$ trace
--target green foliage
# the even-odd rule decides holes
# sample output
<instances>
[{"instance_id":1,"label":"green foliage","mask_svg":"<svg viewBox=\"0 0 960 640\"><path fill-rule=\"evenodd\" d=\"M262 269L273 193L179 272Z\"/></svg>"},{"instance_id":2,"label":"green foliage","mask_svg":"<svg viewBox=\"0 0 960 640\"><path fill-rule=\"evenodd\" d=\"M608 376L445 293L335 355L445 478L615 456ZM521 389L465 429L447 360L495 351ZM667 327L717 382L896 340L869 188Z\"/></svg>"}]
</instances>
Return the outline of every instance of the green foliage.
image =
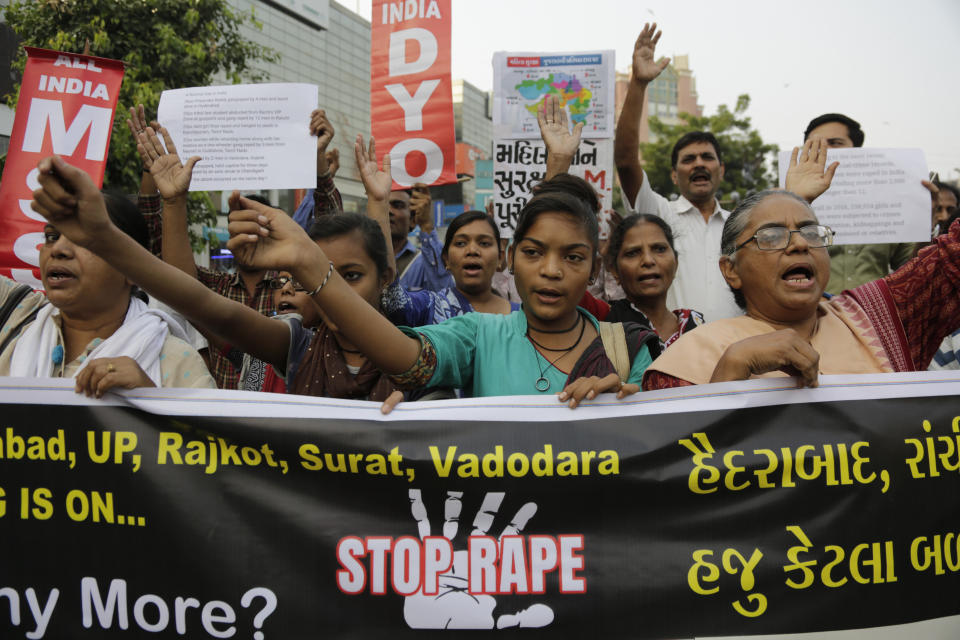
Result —
<instances>
[{"instance_id":1,"label":"green foliage","mask_svg":"<svg viewBox=\"0 0 960 640\"><path fill-rule=\"evenodd\" d=\"M693 131L709 131L719 140L726 174L719 188L722 199L728 199L735 191L741 198L749 193L773 187L777 185L776 168L778 148L775 144L765 144L757 131L751 128L750 118L745 115L750 103L749 95L739 95L734 111L730 110L726 105L720 105L715 115L698 117L685 113L679 114L683 122L678 125L669 125L654 117L649 118L650 133L658 141L640 144L644 167L654 191L666 195L676 190L671 179L671 153L674 143L685 133Z\"/></svg>"},{"instance_id":2,"label":"green foliage","mask_svg":"<svg viewBox=\"0 0 960 640\"><path fill-rule=\"evenodd\" d=\"M248 22L259 28L252 14L244 15L231 10L225 0L38 0L10 4L4 14L7 22L21 38L24 45L75 53L82 53L89 40L90 54L125 61L125 73L114 120L104 185L131 193L139 188L141 166L135 142L126 125L127 107L143 103L149 119L155 116L162 90L214 84L215 75L234 83L263 80L263 74L253 69L250 64L258 60L273 62L280 58L274 51L241 37L240 27ZM206 193L190 193L188 209L190 223L216 224L216 209ZM18 79L22 78L26 55L22 50L12 66ZM19 91L19 80L16 93L5 97L8 105L15 107Z\"/></svg>"},{"instance_id":3,"label":"green foliage","mask_svg":"<svg viewBox=\"0 0 960 640\"><path fill-rule=\"evenodd\" d=\"M612 206L613 210L618 211L623 211L624 207L622 194L622 190L619 183L615 182L613 186L612 193Z\"/></svg>"},{"instance_id":4,"label":"green foliage","mask_svg":"<svg viewBox=\"0 0 960 640\"><path fill-rule=\"evenodd\" d=\"M218 206L216 206L209 192L203 191L189 193L187 201L187 218L190 223L205 224L209 227L216 226ZM211 230L206 237L195 232L189 228L190 241L194 253L201 253L206 245L213 249L219 248L219 239Z\"/></svg>"}]
</instances>

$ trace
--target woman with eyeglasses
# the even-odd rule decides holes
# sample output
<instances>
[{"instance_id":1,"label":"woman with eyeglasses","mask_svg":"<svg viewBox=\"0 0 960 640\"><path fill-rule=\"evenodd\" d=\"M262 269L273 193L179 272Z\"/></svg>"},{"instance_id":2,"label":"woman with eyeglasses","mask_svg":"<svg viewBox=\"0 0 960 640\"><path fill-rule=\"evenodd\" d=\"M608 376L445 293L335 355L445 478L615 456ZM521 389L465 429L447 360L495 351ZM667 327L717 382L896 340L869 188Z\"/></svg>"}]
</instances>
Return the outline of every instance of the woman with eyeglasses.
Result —
<instances>
[{"instance_id":1,"label":"woman with eyeglasses","mask_svg":"<svg viewBox=\"0 0 960 640\"><path fill-rule=\"evenodd\" d=\"M746 311L744 316L711 322L683 336L649 367L644 378L645 390L762 377L799 376L801 386L817 386L818 375L912 371L925 369L942 339L960 325L960 225L956 224L911 261L892 274L836 296L824 297L824 290L830 277L830 259L826 249L833 241L833 231L819 222L807 201L789 191L765 191L746 198L728 218L722 231L720 268L739 305Z\"/></svg>"}]
</instances>

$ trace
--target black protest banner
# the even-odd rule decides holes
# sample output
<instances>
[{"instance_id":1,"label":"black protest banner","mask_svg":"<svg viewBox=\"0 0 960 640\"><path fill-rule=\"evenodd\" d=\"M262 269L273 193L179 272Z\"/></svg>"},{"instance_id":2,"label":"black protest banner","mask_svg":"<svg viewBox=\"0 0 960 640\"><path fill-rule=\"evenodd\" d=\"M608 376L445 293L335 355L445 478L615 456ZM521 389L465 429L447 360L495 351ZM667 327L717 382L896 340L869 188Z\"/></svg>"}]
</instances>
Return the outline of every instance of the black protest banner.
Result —
<instances>
[{"instance_id":1,"label":"black protest banner","mask_svg":"<svg viewBox=\"0 0 960 640\"><path fill-rule=\"evenodd\" d=\"M0 540L0 635L5 638L159 637L224 638L408 637L424 629L503 629L530 636L682 637L810 632L904 624L960 613L960 376L827 377L818 390L790 390L762 381L640 394L621 404L608 399L571 411L545 398L498 398L403 405L385 420L373 404L298 397L171 389L136 392L107 402L86 401L57 381L0 379Z\"/></svg>"}]
</instances>

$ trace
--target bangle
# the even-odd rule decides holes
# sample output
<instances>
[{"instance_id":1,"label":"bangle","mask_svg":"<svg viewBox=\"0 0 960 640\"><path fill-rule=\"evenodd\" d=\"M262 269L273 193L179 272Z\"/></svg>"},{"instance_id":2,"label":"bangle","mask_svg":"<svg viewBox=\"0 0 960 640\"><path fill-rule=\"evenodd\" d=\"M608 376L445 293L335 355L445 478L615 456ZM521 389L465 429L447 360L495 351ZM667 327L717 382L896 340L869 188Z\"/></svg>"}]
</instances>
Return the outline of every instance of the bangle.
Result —
<instances>
[{"instance_id":1,"label":"bangle","mask_svg":"<svg viewBox=\"0 0 960 640\"><path fill-rule=\"evenodd\" d=\"M334 263L330 260L330 267L326 275L322 281L313 291L308 293L311 298L321 291L322 288L326 285L330 278L334 270Z\"/></svg>"}]
</instances>

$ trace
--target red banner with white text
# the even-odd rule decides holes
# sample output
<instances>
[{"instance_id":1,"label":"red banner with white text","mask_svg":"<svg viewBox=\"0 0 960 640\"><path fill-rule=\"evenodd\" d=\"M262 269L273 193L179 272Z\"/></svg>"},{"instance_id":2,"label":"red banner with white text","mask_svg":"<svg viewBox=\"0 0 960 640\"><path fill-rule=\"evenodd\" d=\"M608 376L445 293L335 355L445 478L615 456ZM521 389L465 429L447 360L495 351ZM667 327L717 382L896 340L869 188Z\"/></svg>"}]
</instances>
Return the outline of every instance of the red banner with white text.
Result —
<instances>
[{"instance_id":1,"label":"red banner with white text","mask_svg":"<svg viewBox=\"0 0 960 640\"><path fill-rule=\"evenodd\" d=\"M25 47L28 55L0 189L0 273L40 289L39 247L43 242L44 219L30 208L33 190L39 188L37 164L44 157L55 154L87 172L98 186L102 184L116 103L124 72L123 63L117 60Z\"/></svg>"},{"instance_id":2,"label":"red banner with white text","mask_svg":"<svg viewBox=\"0 0 960 640\"><path fill-rule=\"evenodd\" d=\"M418 181L432 185L456 182L455 163L455 135L452 102L451 61L451 0L373 0L371 43L371 134L377 141L378 162L386 152L390 154L395 188L408 187Z\"/></svg>"}]
</instances>

